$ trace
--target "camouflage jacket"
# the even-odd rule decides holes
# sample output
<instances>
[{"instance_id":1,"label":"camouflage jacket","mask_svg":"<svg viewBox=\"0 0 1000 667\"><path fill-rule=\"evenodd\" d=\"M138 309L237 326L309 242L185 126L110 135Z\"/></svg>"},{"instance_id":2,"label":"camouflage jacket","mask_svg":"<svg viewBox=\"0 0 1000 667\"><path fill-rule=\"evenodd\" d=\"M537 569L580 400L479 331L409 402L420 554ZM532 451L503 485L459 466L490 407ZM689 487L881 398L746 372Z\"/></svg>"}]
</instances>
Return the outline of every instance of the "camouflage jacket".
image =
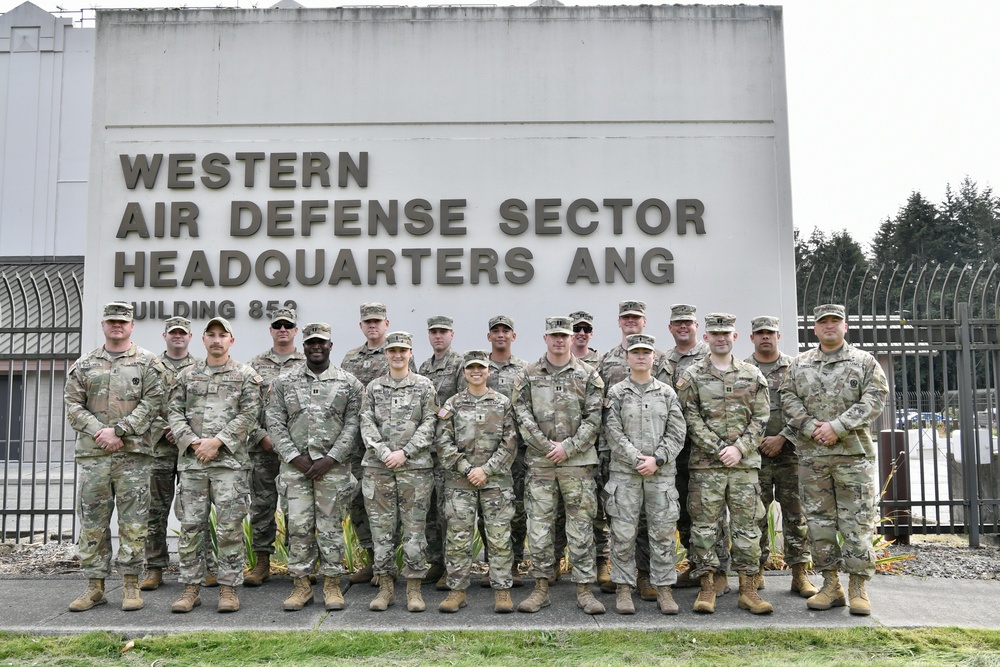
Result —
<instances>
[{"instance_id":1,"label":"camouflage jacket","mask_svg":"<svg viewBox=\"0 0 1000 667\"><path fill-rule=\"evenodd\" d=\"M678 381L684 370L697 361L703 359L711 350L705 341L698 341L695 346L686 352L679 352L675 347L666 352L666 373L667 377L666 381L676 390Z\"/></svg>"},{"instance_id":2,"label":"camouflage jacket","mask_svg":"<svg viewBox=\"0 0 1000 667\"><path fill-rule=\"evenodd\" d=\"M598 351L593 348L588 348L588 354L582 357L578 357L579 360L589 365L593 368L597 368L603 356Z\"/></svg>"},{"instance_id":3,"label":"camouflage jacket","mask_svg":"<svg viewBox=\"0 0 1000 667\"><path fill-rule=\"evenodd\" d=\"M349 461L359 430L363 386L354 376L331 364L325 371L317 375L303 363L281 374L272 381L266 408L267 425L275 451L283 461L288 462L304 453L314 460L329 456L342 464Z\"/></svg>"},{"instance_id":4,"label":"camouflage jacket","mask_svg":"<svg viewBox=\"0 0 1000 667\"><path fill-rule=\"evenodd\" d=\"M769 414L769 395L767 381L756 367L733 357L731 367L723 373L715 368L709 356L685 369L678 382L678 394L687 424L688 435L692 442L689 469L724 468L718 455L726 446L734 445L741 451L742 458L735 468L759 469L761 460L759 449Z\"/></svg>"},{"instance_id":5,"label":"camouflage jacket","mask_svg":"<svg viewBox=\"0 0 1000 667\"><path fill-rule=\"evenodd\" d=\"M549 363L545 355L537 362L527 365L515 380L512 399L520 433L527 446L526 462L529 466L546 467L556 466L545 457L553 448L550 441L561 442L569 458L558 465L563 466L593 465L598 462L596 440L600 427L604 385L598 372L586 364L571 356L568 364L557 372Z\"/></svg>"},{"instance_id":6,"label":"camouflage jacket","mask_svg":"<svg viewBox=\"0 0 1000 667\"><path fill-rule=\"evenodd\" d=\"M264 383L262 389L264 397L261 403L261 412L258 420L258 424L251 432L249 436L249 448L251 452L262 452L261 441L268 434L266 423L265 410L267 402L266 397L272 381L281 373L296 367L304 365L306 356L299 350L294 350L288 358L282 361L281 356L274 352L273 348L252 358L247 364L260 375Z\"/></svg>"},{"instance_id":7,"label":"camouflage jacket","mask_svg":"<svg viewBox=\"0 0 1000 667\"><path fill-rule=\"evenodd\" d=\"M875 455L869 428L883 410L888 392L887 379L873 355L846 344L834 354L824 354L819 347L799 354L793 361L781 386L781 402L785 420L794 431L798 454L802 457L837 455L863 455L870 458ZM818 422L829 422L839 438L833 446L825 446L811 439Z\"/></svg>"},{"instance_id":8,"label":"camouflage jacket","mask_svg":"<svg viewBox=\"0 0 1000 667\"><path fill-rule=\"evenodd\" d=\"M103 346L81 357L69 368L64 393L66 414L69 424L78 434L75 449L75 457L103 456L111 454L96 444L95 435L99 430L121 424L128 433L122 438L124 445L119 451L152 454L152 442L149 432L160 410L164 388L162 380L163 366L155 354L133 344L120 357L109 354Z\"/></svg>"},{"instance_id":9,"label":"camouflage jacket","mask_svg":"<svg viewBox=\"0 0 1000 667\"><path fill-rule=\"evenodd\" d=\"M260 412L262 379L253 369L230 358L223 366L208 366L206 361L200 360L179 373L171 390L168 421L179 453L178 470L193 470L218 467L234 469L244 469L249 466L248 435L256 425ZM215 459L208 462L198 461L191 446L196 439L218 437L223 443Z\"/></svg>"},{"instance_id":10,"label":"camouflage jacket","mask_svg":"<svg viewBox=\"0 0 1000 667\"><path fill-rule=\"evenodd\" d=\"M403 450L409 460L399 470L408 470L433 468L431 457L436 424L436 392L431 381L411 371L406 377L400 380L393 380L388 374L374 380L367 386L362 405L360 432L366 449L362 463L364 467L384 468L384 459L390 453L397 450Z\"/></svg>"},{"instance_id":11,"label":"camouflage jacket","mask_svg":"<svg viewBox=\"0 0 1000 667\"><path fill-rule=\"evenodd\" d=\"M456 352L451 350L439 361L432 356L420 365L418 374L428 378L435 385L437 403L440 407L447 399L457 394L464 383L463 370L462 366L463 356Z\"/></svg>"},{"instance_id":12,"label":"camouflage jacket","mask_svg":"<svg viewBox=\"0 0 1000 667\"><path fill-rule=\"evenodd\" d=\"M794 452L794 442L795 434L794 429L786 425L781 405L780 387L793 360L791 356L780 352L779 357L766 374L752 354L745 361L759 368L768 382L770 406L770 414L764 434L766 436L783 435L788 442L783 446L782 453Z\"/></svg>"},{"instance_id":13,"label":"camouflage jacket","mask_svg":"<svg viewBox=\"0 0 1000 667\"><path fill-rule=\"evenodd\" d=\"M438 414L440 424L436 441L440 463L446 471L446 485L452 488L475 489L466 476L467 469L481 466L487 477L486 488L512 488L511 466L515 456L517 447L513 408L509 399L495 390L488 389L485 395L477 397L464 390L447 400Z\"/></svg>"},{"instance_id":14,"label":"camouflage jacket","mask_svg":"<svg viewBox=\"0 0 1000 667\"><path fill-rule=\"evenodd\" d=\"M527 365L526 362L512 355L507 361L502 363L489 359L490 366L489 368L488 387L499 392L508 398L511 398L515 381L521 370Z\"/></svg>"},{"instance_id":15,"label":"camouflage jacket","mask_svg":"<svg viewBox=\"0 0 1000 667\"><path fill-rule=\"evenodd\" d=\"M350 350L345 355L341 364L341 368L355 376L366 388L371 381L389 373L389 364L385 352L385 344L373 350L368 348L366 343ZM411 357L409 368L412 373L416 373L417 369Z\"/></svg>"},{"instance_id":16,"label":"camouflage jacket","mask_svg":"<svg viewBox=\"0 0 1000 667\"><path fill-rule=\"evenodd\" d=\"M164 353L160 357L164 370L162 377L163 390L160 413L154 421L150 432L153 445L153 455L157 458L177 459L177 447L166 438L164 434L167 427L167 421L169 406L170 391L179 372L200 359L189 354L175 364Z\"/></svg>"},{"instance_id":17,"label":"camouflage jacket","mask_svg":"<svg viewBox=\"0 0 1000 667\"><path fill-rule=\"evenodd\" d=\"M631 373L627 360L625 348L620 343L603 355L597 368L604 384L606 394L614 386L630 377ZM654 378L670 384L668 371L666 353L655 349L652 373ZM610 444L609 437L606 431L607 425L607 415L602 413L602 428L598 442L598 448L601 452L610 450ZM608 403L606 399L604 403L606 409Z\"/></svg>"},{"instance_id":18,"label":"camouflage jacket","mask_svg":"<svg viewBox=\"0 0 1000 667\"><path fill-rule=\"evenodd\" d=\"M606 414L607 420L606 431L611 449L610 471L631 474L638 474L635 469L640 455L657 457L665 461L654 476L674 476L676 472L675 460L684 444L686 426L677 395L670 385L655 378L643 388L628 378L618 383L608 391Z\"/></svg>"}]
</instances>

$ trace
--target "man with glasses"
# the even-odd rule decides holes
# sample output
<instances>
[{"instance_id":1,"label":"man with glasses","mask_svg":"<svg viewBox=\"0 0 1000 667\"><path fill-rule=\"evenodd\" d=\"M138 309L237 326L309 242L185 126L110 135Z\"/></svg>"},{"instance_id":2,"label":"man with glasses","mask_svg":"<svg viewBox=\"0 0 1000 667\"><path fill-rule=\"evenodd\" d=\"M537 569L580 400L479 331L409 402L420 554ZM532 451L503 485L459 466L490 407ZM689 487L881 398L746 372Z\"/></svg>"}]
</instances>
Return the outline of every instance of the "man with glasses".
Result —
<instances>
[{"instance_id":1,"label":"man with glasses","mask_svg":"<svg viewBox=\"0 0 1000 667\"><path fill-rule=\"evenodd\" d=\"M571 350L572 354L583 362L596 368L601 359L601 354L595 349L588 346L593 336L593 326L594 320L593 315L585 311L575 311L569 316L573 323L572 345Z\"/></svg>"}]
</instances>

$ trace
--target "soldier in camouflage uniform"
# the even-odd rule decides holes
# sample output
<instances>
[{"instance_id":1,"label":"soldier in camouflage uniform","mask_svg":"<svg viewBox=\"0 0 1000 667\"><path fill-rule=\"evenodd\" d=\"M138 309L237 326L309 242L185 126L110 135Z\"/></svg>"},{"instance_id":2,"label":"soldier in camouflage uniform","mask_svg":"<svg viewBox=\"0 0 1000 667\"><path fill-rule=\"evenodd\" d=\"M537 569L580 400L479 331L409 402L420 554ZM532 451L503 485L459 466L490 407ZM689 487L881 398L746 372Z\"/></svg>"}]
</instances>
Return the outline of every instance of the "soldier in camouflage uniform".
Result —
<instances>
[{"instance_id":1,"label":"soldier in camouflage uniform","mask_svg":"<svg viewBox=\"0 0 1000 667\"><path fill-rule=\"evenodd\" d=\"M446 316L435 316L427 319L429 342L433 351L432 356L420 365L418 373L432 381L436 389L436 402L440 407L449 398L457 393L463 380L462 373L462 355L452 350L451 346L454 336L453 319ZM445 471L439 463L436 448L432 452L435 485L427 517L427 556L430 568L426 578L427 583L435 583L438 590L448 590L444 562L444 536L447 530L444 502Z\"/></svg>"},{"instance_id":2,"label":"soldier in camouflage uniform","mask_svg":"<svg viewBox=\"0 0 1000 667\"><path fill-rule=\"evenodd\" d=\"M160 357L164 370L162 378L164 389L159 413L150 431L153 448L153 457L151 469L149 514L145 553L146 573L140 583L140 590L156 590L162 582L162 573L169 563L167 540L168 517L174 499L177 473L177 450L167 421L169 390L178 372L199 360L187 351L191 338L191 321L182 317L172 317L166 320L163 336L167 348ZM209 573L206 577L206 585L217 585L215 574L215 560L211 545L210 526L206 526L205 553Z\"/></svg>"},{"instance_id":3,"label":"soldier in camouflage uniform","mask_svg":"<svg viewBox=\"0 0 1000 667\"><path fill-rule=\"evenodd\" d=\"M736 337L735 316L717 312L706 317L705 339L711 349L709 355L688 367L677 382L678 392L687 424L688 435L692 442L688 503L692 523L690 543L691 576L700 580L701 588L694 606L695 612L714 613L716 594L714 576L720 565L716 549L720 534L718 523L728 509L732 539L732 563L740 578L739 607L755 614L771 613L774 607L759 597L754 576L758 572L760 552L760 520L764 513L758 480L760 461L759 447L769 415L769 395L767 381L756 367L735 358L731 351Z\"/></svg>"},{"instance_id":4,"label":"soldier in camouflage uniform","mask_svg":"<svg viewBox=\"0 0 1000 667\"><path fill-rule=\"evenodd\" d=\"M144 605L137 585L145 550L152 448L148 433L159 411L163 389L162 380L163 367L154 354L133 344L130 339L134 328L132 305L113 301L103 308L102 325L105 344L78 359L69 369L64 396L68 423L77 433L75 457L78 468L77 510L80 524L78 548L83 572L88 578L88 588L68 606L71 611L83 611L106 603L104 584L111 571L110 521L113 509L117 508L120 542L116 564L124 579L123 611L139 610Z\"/></svg>"},{"instance_id":5,"label":"soldier in camouflage uniform","mask_svg":"<svg viewBox=\"0 0 1000 667\"><path fill-rule=\"evenodd\" d=\"M242 521L247 515L249 504L248 474L250 466L248 451L248 435L259 423L263 380L253 369L232 359L228 351L235 341L230 323L225 318L217 317L207 322L202 339L208 356L178 373L170 394L168 422L178 451L179 490L176 511L181 524L179 537L180 581L185 584L184 592L170 607L173 613L187 613L200 604L199 589L206 574L204 535L210 516L211 504L215 504L220 598L217 609L221 613L238 611L240 606L235 587L243 582L243 566L246 555Z\"/></svg>"},{"instance_id":6,"label":"soldier in camouflage uniform","mask_svg":"<svg viewBox=\"0 0 1000 667\"><path fill-rule=\"evenodd\" d=\"M358 432L363 388L355 377L330 363L332 330L328 323L313 323L303 327L303 348L307 361L284 372L272 381L266 412L268 429L282 463L278 483L287 505L288 569L295 582L293 592L284 602L285 611L298 611L314 600L309 576L315 572L318 557L320 573L324 575L324 602L327 610L343 610L344 600L340 587L345 549L343 525L358 483L351 471L350 459Z\"/></svg>"},{"instance_id":7,"label":"soldier in camouflage uniform","mask_svg":"<svg viewBox=\"0 0 1000 667\"><path fill-rule=\"evenodd\" d=\"M650 579L657 592L660 611L665 614L676 614L679 608L672 597L671 586L676 580L675 555L675 534L679 505L674 481L675 459L683 445L686 427L677 395L670 385L653 377L655 338L633 333L626 340L630 377L609 389L606 401L606 434L611 447L610 479L607 485L607 511L611 524L611 540L612 580L617 586L616 610L622 614L635 614L631 593L637 582L635 547L640 515L644 508L647 518L650 555Z\"/></svg>"},{"instance_id":8,"label":"soldier in camouflage uniform","mask_svg":"<svg viewBox=\"0 0 1000 667\"><path fill-rule=\"evenodd\" d=\"M495 592L495 613L509 613L514 610L510 595L512 558L510 534L514 495L510 468L516 453L516 433L512 406L508 398L487 386L489 364L487 351L472 351L464 354L463 365L467 388L446 401L438 414L440 424L436 443L442 467L446 470L446 490L447 538L446 543L447 583L451 591L439 608L441 612L456 612L466 605L466 590L469 585L473 553L473 543L478 513L483 516L485 524L483 541L490 545L489 575Z\"/></svg>"},{"instance_id":9,"label":"soldier in camouflage uniform","mask_svg":"<svg viewBox=\"0 0 1000 667\"><path fill-rule=\"evenodd\" d=\"M602 355L595 349L588 346L593 337L593 330L594 320L593 315L586 311L576 311L568 315L573 324L573 331L571 351L573 355L585 363L596 368L600 362Z\"/></svg>"},{"instance_id":10,"label":"soldier in camouflage uniform","mask_svg":"<svg viewBox=\"0 0 1000 667\"><path fill-rule=\"evenodd\" d=\"M783 561L792 566L791 591L807 598L819 592L807 577L809 561L807 529L799 492L798 465L792 430L786 426L782 413L779 389L792 359L777 348L781 337L778 318L762 315L751 321L751 339L755 352L745 360L758 367L769 383L770 415L760 448L761 462L759 477L765 514L760 523L761 533L761 545L760 570L756 578L757 589L764 589L763 573L771 555L767 513L773 501L777 500L781 509L781 519L784 547Z\"/></svg>"},{"instance_id":11,"label":"soldier in camouflage uniform","mask_svg":"<svg viewBox=\"0 0 1000 667\"><path fill-rule=\"evenodd\" d=\"M421 583L427 572L425 522L434 481L431 454L435 432L437 410L434 385L427 379L411 371L409 366L412 362L412 334L394 331L386 337L385 354L389 362L389 373L372 381L366 389L361 416L361 432L366 448L363 464L362 492L369 518L375 550L374 572L381 590L368 607L373 611L383 611L393 604L397 569L395 558L400 532L403 548L403 575L407 581L407 609L412 612L424 611L425 607L420 590Z\"/></svg>"},{"instance_id":12,"label":"soldier in camouflage uniform","mask_svg":"<svg viewBox=\"0 0 1000 667\"><path fill-rule=\"evenodd\" d=\"M275 548L276 528L275 512L278 502L276 480L280 467L280 460L266 427L264 411L262 407L258 426L250 433L249 442L251 500L250 515L252 530L251 547L255 554L255 567L245 575L244 586L251 587L260 586L270 578L270 557ZM306 356L295 348L294 339L298 331L295 310L281 307L273 312L269 331L273 341L272 348L252 358L248 364L263 378L265 396L271 383L280 373L303 365Z\"/></svg>"},{"instance_id":13,"label":"soldier in camouflage uniform","mask_svg":"<svg viewBox=\"0 0 1000 667\"><path fill-rule=\"evenodd\" d=\"M885 375L873 356L846 343L846 313L843 305L825 304L814 308L815 331L820 347L799 354L788 369L780 391L785 421L792 428L799 457L799 477L803 508L807 519L813 562L824 578L823 588L807 601L808 608L822 610L845 605L845 596L838 577L838 569L846 569L850 575L848 596L851 614L869 615L871 608L865 583L875 573L875 554L872 546L878 494L875 472L875 453L869 429L884 408L888 388ZM838 533L843 539L842 547L838 543Z\"/></svg>"},{"instance_id":14,"label":"soldier in camouflage uniform","mask_svg":"<svg viewBox=\"0 0 1000 667\"><path fill-rule=\"evenodd\" d=\"M547 351L537 362L527 365L516 379L512 398L520 432L528 448L525 494L532 573L536 580L535 591L518 606L519 611L533 613L550 604L548 584L554 578L553 559L553 539L557 494L565 498L567 539L573 578L577 585L577 604L588 614L604 614L604 605L595 599L589 586L596 581L595 553L593 527L597 504L593 468L597 463L596 439L599 432L604 385L597 371L575 358L570 352L571 320L565 317L547 318L544 338Z\"/></svg>"},{"instance_id":15,"label":"soldier in camouflage uniform","mask_svg":"<svg viewBox=\"0 0 1000 667\"><path fill-rule=\"evenodd\" d=\"M347 351L340 366L359 380L363 387L367 387L371 381L388 373L389 365L385 352L386 335L388 331L389 323L385 304L378 302L371 302L361 305L359 327L366 338L365 344ZM350 516L360 546L366 551L368 563L350 575L348 579L350 584L368 582L374 585L378 585L373 575L374 555L371 531L363 497L360 487L351 503ZM366 450L359 432L352 458L352 473L357 479L362 479L362 461ZM411 358L410 370L416 374L416 367Z\"/></svg>"}]
</instances>

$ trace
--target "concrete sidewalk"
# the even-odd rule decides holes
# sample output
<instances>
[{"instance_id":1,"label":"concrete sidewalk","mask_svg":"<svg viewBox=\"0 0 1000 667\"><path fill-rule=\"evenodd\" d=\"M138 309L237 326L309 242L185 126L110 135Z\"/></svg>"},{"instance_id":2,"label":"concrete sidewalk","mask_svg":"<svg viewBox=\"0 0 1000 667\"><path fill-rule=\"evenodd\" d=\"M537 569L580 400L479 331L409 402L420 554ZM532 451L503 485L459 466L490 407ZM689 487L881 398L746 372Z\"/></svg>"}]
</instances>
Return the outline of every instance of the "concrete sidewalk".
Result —
<instances>
[{"instance_id":1,"label":"concrete sidewalk","mask_svg":"<svg viewBox=\"0 0 1000 667\"><path fill-rule=\"evenodd\" d=\"M772 615L755 616L737 608L736 577L729 579L734 591L719 599L715 615L694 614L691 610L698 589L690 588L674 591L682 612L676 616L661 616L654 602L641 602L636 595L637 614L623 617L614 612L614 595L596 593L608 608L607 614L590 617L576 608L574 583L563 579L551 589L552 606L536 614L513 613L501 616L492 612L493 592L475 585L469 589L469 605L456 614L441 614L436 608L446 595L427 585L422 588L428 611L410 614L405 608L405 584L399 580L395 605L385 612L373 613L367 607L377 590L369 585L356 585L346 593L347 610L327 613L322 606L322 583L314 587L317 602L298 612L283 612L282 603L293 587L287 577L274 577L261 588L240 588L241 611L233 614L217 614L218 588L202 589L202 605L189 614L173 614L168 610L183 588L172 576L156 591L143 593L145 609L127 613L120 610L122 581L118 576L107 581L109 603L81 613L68 612L67 605L87 586L84 579L73 577L0 577L0 630L46 634L63 634L107 630L132 638L149 634L214 630L369 630L373 631L482 630L575 630L642 629L646 630L823 627L882 627L901 628L947 626L1000 629L1000 582L885 576L877 576L869 587L874 613L869 617L850 616L847 607L821 612L807 610L805 600L788 592L790 579L784 572L766 576L767 588L761 594L776 607ZM530 585L512 591L515 605L530 594Z\"/></svg>"}]
</instances>

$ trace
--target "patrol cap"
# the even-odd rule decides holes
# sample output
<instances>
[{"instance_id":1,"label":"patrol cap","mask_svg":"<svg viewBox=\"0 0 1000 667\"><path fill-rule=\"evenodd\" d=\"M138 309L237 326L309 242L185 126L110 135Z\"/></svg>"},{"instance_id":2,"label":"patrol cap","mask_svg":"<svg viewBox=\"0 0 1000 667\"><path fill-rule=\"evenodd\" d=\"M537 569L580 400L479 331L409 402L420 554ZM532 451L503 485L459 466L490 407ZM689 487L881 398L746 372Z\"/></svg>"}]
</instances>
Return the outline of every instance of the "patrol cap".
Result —
<instances>
[{"instance_id":1,"label":"patrol cap","mask_svg":"<svg viewBox=\"0 0 1000 667\"><path fill-rule=\"evenodd\" d=\"M645 316L646 306L645 302L639 301L621 301L619 304L619 317L628 315Z\"/></svg>"},{"instance_id":2,"label":"patrol cap","mask_svg":"<svg viewBox=\"0 0 1000 667\"><path fill-rule=\"evenodd\" d=\"M572 335L572 320L567 317L556 316L547 318L546 321L545 335L560 334Z\"/></svg>"},{"instance_id":3,"label":"patrol cap","mask_svg":"<svg viewBox=\"0 0 1000 667\"><path fill-rule=\"evenodd\" d=\"M697 321L697 311L696 306L688 304L675 304L671 306L671 311L670 322L681 321Z\"/></svg>"},{"instance_id":4,"label":"patrol cap","mask_svg":"<svg viewBox=\"0 0 1000 667\"><path fill-rule=\"evenodd\" d=\"M655 350L655 337L643 334L634 334L626 336L626 350L631 351L634 349L640 349Z\"/></svg>"},{"instance_id":5,"label":"patrol cap","mask_svg":"<svg viewBox=\"0 0 1000 667\"><path fill-rule=\"evenodd\" d=\"M752 333L764 330L776 332L779 331L779 322L778 318L771 316L761 316L754 318L751 322L751 327Z\"/></svg>"},{"instance_id":6,"label":"patrol cap","mask_svg":"<svg viewBox=\"0 0 1000 667\"><path fill-rule=\"evenodd\" d=\"M123 302L110 302L104 306L103 311L102 321L112 320L130 322L134 320L133 312L133 305Z\"/></svg>"},{"instance_id":7,"label":"patrol cap","mask_svg":"<svg viewBox=\"0 0 1000 667\"><path fill-rule=\"evenodd\" d=\"M712 313L705 317L705 331L710 333L715 332L734 332L735 328L736 316L728 313Z\"/></svg>"},{"instance_id":8,"label":"patrol cap","mask_svg":"<svg viewBox=\"0 0 1000 667\"><path fill-rule=\"evenodd\" d=\"M593 315L585 311L575 311L569 315L573 325L584 323L593 326L594 319Z\"/></svg>"},{"instance_id":9,"label":"patrol cap","mask_svg":"<svg viewBox=\"0 0 1000 667\"><path fill-rule=\"evenodd\" d=\"M427 319L427 330L438 329L454 330L454 323L452 318L445 316L434 316Z\"/></svg>"},{"instance_id":10,"label":"patrol cap","mask_svg":"<svg viewBox=\"0 0 1000 667\"><path fill-rule=\"evenodd\" d=\"M412 334L402 331L398 331L387 334L386 340L385 349L398 348L412 349Z\"/></svg>"},{"instance_id":11,"label":"patrol cap","mask_svg":"<svg viewBox=\"0 0 1000 667\"><path fill-rule=\"evenodd\" d=\"M191 333L191 322L189 319L182 317L177 316L166 319L164 332L170 332L176 329L181 329L185 333Z\"/></svg>"},{"instance_id":12,"label":"patrol cap","mask_svg":"<svg viewBox=\"0 0 1000 667\"><path fill-rule=\"evenodd\" d=\"M490 330L496 326L502 325L514 330L514 325L513 321L510 317L503 315L498 315L491 318L488 323L488 329Z\"/></svg>"},{"instance_id":13,"label":"patrol cap","mask_svg":"<svg viewBox=\"0 0 1000 667\"><path fill-rule=\"evenodd\" d=\"M208 321L205 327L205 332L207 332L211 325L216 323L223 327L224 330L232 336L233 332L230 322L226 319L222 317L215 317Z\"/></svg>"},{"instance_id":14,"label":"patrol cap","mask_svg":"<svg viewBox=\"0 0 1000 667\"><path fill-rule=\"evenodd\" d=\"M303 341L307 341L311 339L320 339L328 341L332 339L332 329L330 325L326 323L308 323L303 329Z\"/></svg>"},{"instance_id":15,"label":"patrol cap","mask_svg":"<svg viewBox=\"0 0 1000 667\"><path fill-rule=\"evenodd\" d=\"M484 350L473 350L466 352L463 356L463 368L466 368L472 365L480 365L485 367L489 367L489 353Z\"/></svg>"},{"instance_id":16,"label":"patrol cap","mask_svg":"<svg viewBox=\"0 0 1000 667\"><path fill-rule=\"evenodd\" d=\"M814 317L815 321L818 321L824 317L832 316L844 320L846 319L846 310L844 306L839 304L823 304L814 308Z\"/></svg>"},{"instance_id":17,"label":"patrol cap","mask_svg":"<svg viewBox=\"0 0 1000 667\"><path fill-rule=\"evenodd\" d=\"M363 304L360 308L360 317L361 321L374 320L383 320L387 318L387 309L384 303L378 302L370 302Z\"/></svg>"},{"instance_id":18,"label":"patrol cap","mask_svg":"<svg viewBox=\"0 0 1000 667\"><path fill-rule=\"evenodd\" d=\"M271 324L280 321L287 321L293 324L296 324L296 310L289 308L280 308L275 310L271 318Z\"/></svg>"}]
</instances>

